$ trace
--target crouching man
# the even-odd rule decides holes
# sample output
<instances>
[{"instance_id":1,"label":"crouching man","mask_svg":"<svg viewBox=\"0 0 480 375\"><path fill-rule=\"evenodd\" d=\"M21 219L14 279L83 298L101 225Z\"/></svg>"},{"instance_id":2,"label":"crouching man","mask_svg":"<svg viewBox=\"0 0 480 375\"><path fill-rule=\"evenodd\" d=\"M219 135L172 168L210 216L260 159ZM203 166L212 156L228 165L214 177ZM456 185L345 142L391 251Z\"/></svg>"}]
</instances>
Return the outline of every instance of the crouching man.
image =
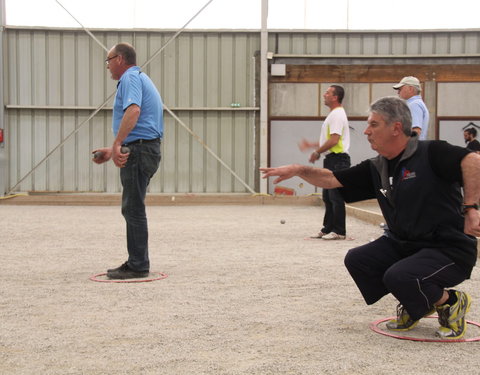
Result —
<instances>
[{"instance_id":1,"label":"crouching man","mask_svg":"<svg viewBox=\"0 0 480 375\"><path fill-rule=\"evenodd\" d=\"M292 165L275 168L260 168L264 178L276 176L275 183L297 176L317 186L324 188L338 188L347 203L376 198L379 204L388 227L383 236L372 242L350 250L345 257L345 264L368 305L373 304L389 293L398 299L397 318L386 323L389 330L406 331L414 328L421 318L436 312L440 326L435 334L443 339L458 339L464 336L466 328L465 316L470 307L471 299L467 293L452 288L469 278L477 257L477 243L476 236L480 236L480 217L477 204L480 197L480 155L463 148L451 145L443 141L419 141L417 135L411 131L411 116L409 108L401 98L387 97L378 100L371 105L365 134L372 147L379 155L350 168L333 172L329 170L300 165Z\"/></svg>"}]
</instances>

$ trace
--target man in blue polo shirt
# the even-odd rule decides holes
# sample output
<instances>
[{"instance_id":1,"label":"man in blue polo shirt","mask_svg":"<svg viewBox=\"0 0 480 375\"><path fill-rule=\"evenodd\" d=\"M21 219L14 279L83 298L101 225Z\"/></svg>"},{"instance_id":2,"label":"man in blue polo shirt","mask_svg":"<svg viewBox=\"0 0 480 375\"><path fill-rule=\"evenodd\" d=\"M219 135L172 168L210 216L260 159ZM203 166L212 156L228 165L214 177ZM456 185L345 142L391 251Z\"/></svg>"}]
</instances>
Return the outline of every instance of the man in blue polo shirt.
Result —
<instances>
[{"instance_id":1,"label":"man in blue polo shirt","mask_svg":"<svg viewBox=\"0 0 480 375\"><path fill-rule=\"evenodd\" d=\"M112 79L118 80L117 91L114 102L112 127L115 138L112 147L99 149L93 152L100 156L94 158L94 162L100 164L112 159L115 165L120 168L120 175L123 188L122 199L122 212L127 224L127 238L128 260L118 268L108 270L107 275L110 279L124 279L148 277L150 266L148 250L148 230L145 206L145 199L147 188L151 178L158 169L160 161L160 142L163 135L163 105L161 96L151 80L136 64L136 53L134 48L125 42L116 45L108 52L106 61L107 67L110 71ZM128 146L128 151L122 153L122 146Z\"/></svg>"},{"instance_id":2,"label":"man in blue polo shirt","mask_svg":"<svg viewBox=\"0 0 480 375\"><path fill-rule=\"evenodd\" d=\"M420 94L421 92L421 87L419 79L410 75L402 79L399 83L393 86L394 89L398 91L398 96L406 101L411 113L412 119L412 131L418 134L420 140L426 140L428 134L429 116L429 112Z\"/></svg>"}]
</instances>

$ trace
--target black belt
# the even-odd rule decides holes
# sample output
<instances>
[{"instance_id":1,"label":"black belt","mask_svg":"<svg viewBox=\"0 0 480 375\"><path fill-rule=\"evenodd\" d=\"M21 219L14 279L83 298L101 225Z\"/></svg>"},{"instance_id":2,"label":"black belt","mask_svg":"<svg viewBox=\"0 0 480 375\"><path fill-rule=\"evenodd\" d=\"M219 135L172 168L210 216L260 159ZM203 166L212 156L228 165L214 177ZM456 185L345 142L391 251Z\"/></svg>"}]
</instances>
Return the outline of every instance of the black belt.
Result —
<instances>
[{"instance_id":1,"label":"black belt","mask_svg":"<svg viewBox=\"0 0 480 375\"><path fill-rule=\"evenodd\" d=\"M137 140L127 143L126 143L121 146L127 146L146 143L160 142L160 138L156 138L154 139L141 139Z\"/></svg>"},{"instance_id":2,"label":"black belt","mask_svg":"<svg viewBox=\"0 0 480 375\"><path fill-rule=\"evenodd\" d=\"M326 158L335 156L339 156L350 155L347 153L334 153L332 152L328 154L327 153Z\"/></svg>"}]
</instances>

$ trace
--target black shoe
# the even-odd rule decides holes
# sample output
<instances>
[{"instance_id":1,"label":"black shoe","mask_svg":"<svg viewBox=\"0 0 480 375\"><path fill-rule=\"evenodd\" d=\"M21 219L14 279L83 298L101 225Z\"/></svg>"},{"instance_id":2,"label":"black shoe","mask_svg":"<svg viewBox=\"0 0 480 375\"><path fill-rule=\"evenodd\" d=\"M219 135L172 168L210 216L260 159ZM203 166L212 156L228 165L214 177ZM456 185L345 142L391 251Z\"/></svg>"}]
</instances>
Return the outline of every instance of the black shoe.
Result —
<instances>
[{"instance_id":1,"label":"black shoe","mask_svg":"<svg viewBox=\"0 0 480 375\"><path fill-rule=\"evenodd\" d=\"M108 268L107 273L115 272L120 270L124 268L127 264L129 262L126 262L124 263L118 267L117 268L109 269Z\"/></svg>"},{"instance_id":2,"label":"black shoe","mask_svg":"<svg viewBox=\"0 0 480 375\"><path fill-rule=\"evenodd\" d=\"M119 267L115 269L109 270L107 272L107 277L110 279L124 279L143 278L148 276L149 275L149 271L138 271L132 270L128 265L126 261L124 264L123 264Z\"/></svg>"}]
</instances>

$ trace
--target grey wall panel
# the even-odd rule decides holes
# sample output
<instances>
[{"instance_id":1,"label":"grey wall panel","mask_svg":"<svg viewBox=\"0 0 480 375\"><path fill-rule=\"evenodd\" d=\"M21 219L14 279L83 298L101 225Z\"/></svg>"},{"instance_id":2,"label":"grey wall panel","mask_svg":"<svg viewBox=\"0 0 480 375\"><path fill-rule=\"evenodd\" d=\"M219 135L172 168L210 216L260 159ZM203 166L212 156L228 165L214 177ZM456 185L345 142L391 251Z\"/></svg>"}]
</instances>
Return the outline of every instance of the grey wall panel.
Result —
<instances>
[{"instance_id":1,"label":"grey wall panel","mask_svg":"<svg viewBox=\"0 0 480 375\"><path fill-rule=\"evenodd\" d=\"M12 32L2 32L3 38L5 39L3 47L4 50L3 55L3 85L4 83L3 91L4 99L5 103L11 103L16 101L16 90L17 86L15 80L16 75L17 77L16 54L16 33ZM9 113L5 112L5 117L6 115L8 121L8 114Z\"/></svg>"},{"instance_id":2,"label":"grey wall panel","mask_svg":"<svg viewBox=\"0 0 480 375\"><path fill-rule=\"evenodd\" d=\"M47 153L46 149L47 139L47 113L44 111L36 111L33 120L32 132L33 146L32 150L33 152L33 164L36 165L44 158ZM41 164L33 176L33 182L37 189L45 191L47 190L47 171L46 164Z\"/></svg>"},{"instance_id":3,"label":"grey wall panel","mask_svg":"<svg viewBox=\"0 0 480 375\"><path fill-rule=\"evenodd\" d=\"M76 78L76 68L78 68L78 56L76 46L76 40L75 33L71 32L67 32L62 35L60 47L62 52L59 63L59 68L61 84L60 90L62 95L60 105L75 106L76 104L76 94L80 88L75 85L79 82ZM84 81L88 79L88 77L83 77Z\"/></svg>"},{"instance_id":4,"label":"grey wall panel","mask_svg":"<svg viewBox=\"0 0 480 375\"><path fill-rule=\"evenodd\" d=\"M450 46L449 53L456 54L460 54L465 52L465 35L461 34L455 34L450 36L449 44Z\"/></svg>"},{"instance_id":5,"label":"grey wall panel","mask_svg":"<svg viewBox=\"0 0 480 375\"><path fill-rule=\"evenodd\" d=\"M191 150L190 157L190 172L188 193L189 191L203 192L205 188L204 172L206 169L206 152L204 148L201 144L191 137L189 137L190 139L189 149ZM202 113L194 112L190 116L192 127L192 131L202 139L205 139L206 134L206 120Z\"/></svg>"},{"instance_id":6,"label":"grey wall panel","mask_svg":"<svg viewBox=\"0 0 480 375\"><path fill-rule=\"evenodd\" d=\"M450 53L450 40L449 35L445 33L442 33L435 36L435 53L442 54Z\"/></svg>"},{"instance_id":7,"label":"grey wall panel","mask_svg":"<svg viewBox=\"0 0 480 375\"><path fill-rule=\"evenodd\" d=\"M368 55L373 55L377 53L377 35L375 34L368 34L370 35L366 35L362 38L362 49L361 53Z\"/></svg>"},{"instance_id":8,"label":"grey wall panel","mask_svg":"<svg viewBox=\"0 0 480 375\"><path fill-rule=\"evenodd\" d=\"M357 84L347 83L342 85L345 90L345 97L343 103L343 105L349 117L356 116L366 116L367 110L368 110L371 98L370 97L370 84ZM325 108L327 107L323 106Z\"/></svg>"},{"instance_id":9,"label":"grey wall panel","mask_svg":"<svg viewBox=\"0 0 480 375\"><path fill-rule=\"evenodd\" d=\"M315 83L310 84L298 83L300 84L280 83L270 84L269 90L270 106L270 116L318 116L320 113L319 104L323 103L322 96L325 91L319 91L319 85Z\"/></svg>"},{"instance_id":10,"label":"grey wall panel","mask_svg":"<svg viewBox=\"0 0 480 375\"><path fill-rule=\"evenodd\" d=\"M250 65L251 61L245 52L249 50L249 38L245 35L240 35L235 37L234 52L235 59L232 60L236 63L232 64L233 71L234 87L233 97L235 103L239 103L243 106L249 106L251 103L250 93L252 92L249 85L251 81L248 79L250 71ZM233 115L237 118L237 113Z\"/></svg>"},{"instance_id":11,"label":"grey wall panel","mask_svg":"<svg viewBox=\"0 0 480 375\"><path fill-rule=\"evenodd\" d=\"M233 44L235 40L233 35L220 35L220 49L219 53L220 57L220 68L219 73L220 79L222 83L230 79L230 81L233 76L234 72L234 66L233 59L235 55L235 49ZM233 80L231 85L228 86L221 84L220 89L220 102L222 106L226 106L231 104L231 103L235 102L235 86L236 82Z\"/></svg>"},{"instance_id":12,"label":"grey wall panel","mask_svg":"<svg viewBox=\"0 0 480 375\"><path fill-rule=\"evenodd\" d=\"M162 186L161 192L173 193L178 191L177 177L178 165L178 161L177 154L181 146L179 141L177 139L179 138L178 134L184 132L171 117L167 116L165 123L164 138L162 144L162 158L160 170L160 174ZM151 190L155 188L151 188Z\"/></svg>"},{"instance_id":13,"label":"grey wall panel","mask_svg":"<svg viewBox=\"0 0 480 375\"><path fill-rule=\"evenodd\" d=\"M347 35L343 34L338 34L333 36L334 42L334 49L333 53L343 55L343 54L347 54L349 53L348 48L348 41L349 39Z\"/></svg>"},{"instance_id":14,"label":"grey wall panel","mask_svg":"<svg viewBox=\"0 0 480 375\"><path fill-rule=\"evenodd\" d=\"M17 92L18 94L17 99L20 104L32 104L32 99L33 89L32 85L33 81L32 76L33 69L32 62L32 45L31 40L32 36L31 32L20 32L18 36L17 45L17 59L15 63L18 65L17 86L18 84Z\"/></svg>"},{"instance_id":15,"label":"grey wall panel","mask_svg":"<svg viewBox=\"0 0 480 375\"><path fill-rule=\"evenodd\" d=\"M306 34L304 35L305 41L305 53L308 54L317 54L318 52L319 44L319 40L318 35L312 34Z\"/></svg>"},{"instance_id":16,"label":"grey wall panel","mask_svg":"<svg viewBox=\"0 0 480 375\"><path fill-rule=\"evenodd\" d=\"M375 83L371 85L371 94L370 103L376 100L386 96L397 96L397 91L395 91L392 87L393 85L397 83L398 82L395 82L391 83ZM366 109L368 110L368 106ZM401 79L400 77L399 80Z\"/></svg>"},{"instance_id":17,"label":"grey wall panel","mask_svg":"<svg viewBox=\"0 0 480 375\"><path fill-rule=\"evenodd\" d=\"M189 106L198 107L205 107L206 105L205 101L207 88L206 71L208 62L207 61L207 57L205 45L206 39L200 35L193 35L191 39L191 55L192 53L191 61L197 61L202 63L194 64L190 63L191 79L189 83L191 86L191 93L189 102Z\"/></svg>"},{"instance_id":18,"label":"grey wall panel","mask_svg":"<svg viewBox=\"0 0 480 375\"><path fill-rule=\"evenodd\" d=\"M364 49L364 42L362 39L361 35L353 35L353 36L347 39L347 50L349 54L362 54Z\"/></svg>"},{"instance_id":19,"label":"grey wall panel","mask_svg":"<svg viewBox=\"0 0 480 375\"><path fill-rule=\"evenodd\" d=\"M67 140L61 148L61 180L60 182L61 190L68 191L76 191L78 166L76 162L78 151L76 151L76 142L78 139L78 135L75 135ZM76 121L75 112L70 110L63 111L62 118L61 139L65 139L67 135L76 129L75 125Z\"/></svg>"},{"instance_id":20,"label":"grey wall panel","mask_svg":"<svg viewBox=\"0 0 480 375\"><path fill-rule=\"evenodd\" d=\"M235 168L234 163L233 157L234 153L234 149L232 146L232 142L234 135L234 126L235 124L231 115L221 113L221 124L219 130L220 145L218 153L220 157L226 164L232 168ZM228 172L226 168L219 168L219 188L220 192L225 192L232 191L231 188L233 181L232 175Z\"/></svg>"},{"instance_id":21,"label":"grey wall panel","mask_svg":"<svg viewBox=\"0 0 480 375\"><path fill-rule=\"evenodd\" d=\"M221 101L221 94L220 90L221 80L218 73L222 64L220 56L220 50L219 37L212 35L205 35L205 65L206 93L204 96L204 105L207 107L216 107L220 105Z\"/></svg>"},{"instance_id":22,"label":"grey wall panel","mask_svg":"<svg viewBox=\"0 0 480 375\"><path fill-rule=\"evenodd\" d=\"M435 53L435 44L434 46L435 39L433 33L426 33L421 36L420 43L420 50L419 48L420 53L429 55Z\"/></svg>"},{"instance_id":23,"label":"grey wall panel","mask_svg":"<svg viewBox=\"0 0 480 375\"><path fill-rule=\"evenodd\" d=\"M54 104L60 104L61 102L62 93L61 88L62 82L59 63L62 55L61 46L61 32L48 32L46 42L45 40L46 48L45 58L46 62L46 69L45 74L46 78L45 95L47 105Z\"/></svg>"},{"instance_id":24,"label":"grey wall panel","mask_svg":"<svg viewBox=\"0 0 480 375\"><path fill-rule=\"evenodd\" d=\"M318 53L323 54L332 54L334 49L333 47L334 43L334 42L330 35L325 35L321 34L319 38L320 40L319 49Z\"/></svg>"},{"instance_id":25,"label":"grey wall panel","mask_svg":"<svg viewBox=\"0 0 480 375\"><path fill-rule=\"evenodd\" d=\"M220 131L222 122L220 113L206 113L206 131L204 139L206 143L212 150L218 154L220 147L221 140L220 135ZM210 193L219 191L220 184L219 169L222 168L219 162L209 154L205 154L204 157L206 166L205 180L205 192Z\"/></svg>"},{"instance_id":26,"label":"grey wall panel","mask_svg":"<svg viewBox=\"0 0 480 375\"><path fill-rule=\"evenodd\" d=\"M45 73L46 71L47 62L45 57L47 56L46 41L46 34L37 35L39 34L33 34L32 39L32 92L31 94L34 101L41 105L46 105L46 93L47 77Z\"/></svg>"},{"instance_id":27,"label":"grey wall panel","mask_svg":"<svg viewBox=\"0 0 480 375\"><path fill-rule=\"evenodd\" d=\"M61 111L49 111L47 114L47 127L46 132L47 136L46 143L45 156L53 151L62 140L62 115ZM50 191L62 191L61 176L61 150L57 150L52 155L45 163L47 171L47 180L46 189ZM36 190L34 187L26 190Z\"/></svg>"},{"instance_id":28,"label":"grey wall panel","mask_svg":"<svg viewBox=\"0 0 480 375\"><path fill-rule=\"evenodd\" d=\"M438 83L438 116L480 116L480 108L477 99L473 100L465 100L465 98L478 98L480 95L480 83L476 82L456 83Z\"/></svg>"},{"instance_id":29,"label":"grey wall panel","mask_svg":"<svg viewBox=\"0 0 480 375\"><path fill-rule=\"evenodd\" d=\"M479 40L477 35L469 33L467 33L464 37L465 52L468 53L478 53L479 49Z\"/></svg>"}]
</instances>

